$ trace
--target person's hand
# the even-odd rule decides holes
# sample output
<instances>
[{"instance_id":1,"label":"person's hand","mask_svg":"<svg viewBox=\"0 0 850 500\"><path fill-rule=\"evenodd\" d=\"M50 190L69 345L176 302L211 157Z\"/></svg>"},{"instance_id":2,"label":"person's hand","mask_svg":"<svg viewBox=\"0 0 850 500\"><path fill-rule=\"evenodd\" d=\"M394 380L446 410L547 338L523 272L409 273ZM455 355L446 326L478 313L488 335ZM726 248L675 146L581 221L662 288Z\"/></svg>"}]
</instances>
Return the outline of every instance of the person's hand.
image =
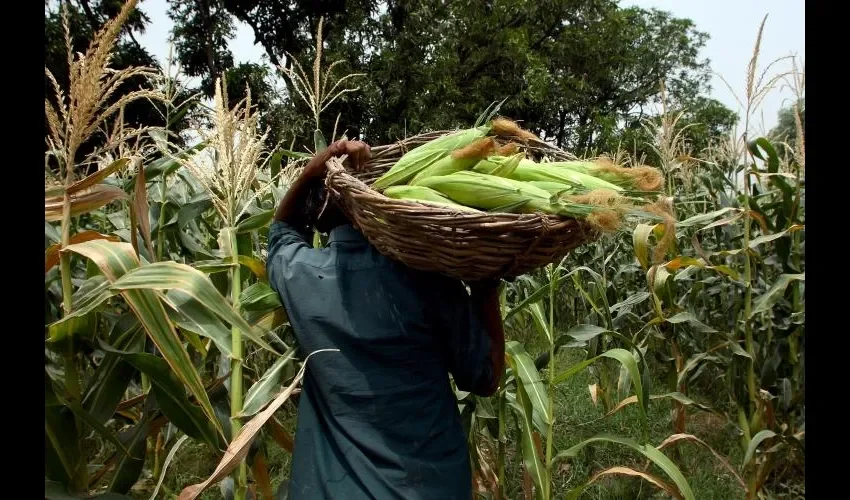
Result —
<instances>
[{"instance_id":1,"label":"person's hand","mask_svg":"<svg viewBox=\"0 0 850 500\"><path fill-rule=\"evenodd\" d=\"M347 155L345 166L356 171L362 170L371 157L370 148L365 142L359 141L351 141L343 139L333 143L313 157L305 167L304 172L305 176L321 178L326 174L326 162L332 157L336 157Z\"/></svg>"},{"instance_id":2,"label":"person's hand","mask_svg":"<svg viewBox=\"0 0 850 500\"><path fill-rule=\"evenodd\" d=\"M368 161L372 158L370 148L364 141L351 141L341 140L336 143L341 152L335 156L347 155L344 165L345 168L357 172L364 170Z\"/></svg>"}]
</instances>

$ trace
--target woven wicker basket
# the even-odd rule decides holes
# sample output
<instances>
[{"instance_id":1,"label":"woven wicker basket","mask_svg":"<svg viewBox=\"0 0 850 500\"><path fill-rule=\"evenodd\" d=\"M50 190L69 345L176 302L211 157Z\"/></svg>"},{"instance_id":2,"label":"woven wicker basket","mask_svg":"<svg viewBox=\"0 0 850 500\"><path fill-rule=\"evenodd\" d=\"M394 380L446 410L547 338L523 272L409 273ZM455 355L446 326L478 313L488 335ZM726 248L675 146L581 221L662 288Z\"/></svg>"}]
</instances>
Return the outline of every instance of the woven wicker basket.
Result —
<instances>
[{"instance_id":1,"label":"woven wicker basket","mask_svg":"<svg viewBox=\"0 0 850 500\"><path fill-rule=\"evenodd\" d=\"M368 186L384 173L406 152L448 132L442 131L415 136L394 144L372 148L372 158L362 173L347 172L338 158L329 160L326 185L346 213L349 219L381 253L414 269L439 273L469 282L485 279L514 277L559 260L579 245L595 240L599 234L583 221L545 214L471 213L440 206L388 198ZM530 156L546 156L559 160L576 159L572 155L545 143L535 141L524 148ZM496 138L505 142L511 138Z\"/></svg>"}]
</instances>

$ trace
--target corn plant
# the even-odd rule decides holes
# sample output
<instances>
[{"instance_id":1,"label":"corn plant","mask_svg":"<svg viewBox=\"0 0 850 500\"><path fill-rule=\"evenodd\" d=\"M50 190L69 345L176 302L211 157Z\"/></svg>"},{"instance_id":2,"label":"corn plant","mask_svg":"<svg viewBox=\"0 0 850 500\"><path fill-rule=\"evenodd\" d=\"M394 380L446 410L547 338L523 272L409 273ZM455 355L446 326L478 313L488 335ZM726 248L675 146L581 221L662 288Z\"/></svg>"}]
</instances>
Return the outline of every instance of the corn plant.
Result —
<instances>
[{"instance_id":1,"label":"corn plant","mask_svg":"<svg viewBox=\"0 0 850 500\"><path fill-rule=\"evenodd\" d=\"M49 133L47 137L45 211L46 263L45 440L46 498L97 491L125 495L140 477L147 452L146 441L167 426L219 450L224 448L230 433L212 405L222 380L204 380L201 362L212 345L224 356L233 357L227 324L266 351L280 354L265 338L267 330L257 324L269 326L280 320L280 305L256 292L244 297L253 314L254 325L247 322L239 308L228 302L204 272L179 262L154 262L162 253L162 237L156 253L152 243L147 188L148 179L174 172L186 156L201 146L148 161L156 146L147 140L164 136L168 131L126 128L122 111L125 104L142 98L166 102L166 109L174 109L170 94L144 88L117 97L114 103L108 102L121 84L134 77L156 77L153 69L137 68L115 71L109 68L110 54L122 25L137 2L129 0L118 15L97 34L88 51L74 58L69 51L70 87L62 90L48 71L54 92L45 102ZM248 392L249 407L241 411L257 411L272 399L269 387L284 373L280 368L293 360L284 356L272 372ZM84 158L78 158L77 151L92 135L103 132L106 143ZM95 453L87 445L92 431L103 447ZM80 179L80 174L99 164L96 172ZM70 40L66 11L66 38ZM116 209L115 202L130 202ZM94 369L86 369L87 359Z\"/></svg>"}]
</instances>

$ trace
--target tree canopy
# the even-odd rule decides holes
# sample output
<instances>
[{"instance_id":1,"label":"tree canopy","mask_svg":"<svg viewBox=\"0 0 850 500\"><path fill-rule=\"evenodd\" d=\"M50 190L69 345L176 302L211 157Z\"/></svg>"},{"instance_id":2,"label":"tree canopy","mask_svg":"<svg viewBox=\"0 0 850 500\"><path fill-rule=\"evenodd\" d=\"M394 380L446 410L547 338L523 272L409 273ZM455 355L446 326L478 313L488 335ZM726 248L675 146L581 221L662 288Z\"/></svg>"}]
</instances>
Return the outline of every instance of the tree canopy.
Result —
<instances>
[{"instance_id":1,"label":"tree canopy","mask_svg":"<svg viewBox=\"0 0 850 500\"><path fill-rule=\"evenodd\" d=\"M797 128L795 116L796 112L793 105L789 105L778 112L777 119L777 124L770 132L770 136L774 138L778 141L778 146L784 153L787 149L786 144L796 148ZM805 130L805 100L802 100L796 104L800 114L800 119L803 130Z\"/></svg>"},{"instance_id":2,"label":"tree canopy","mask_svg":"<svg viewBox=\"0 0 850 500\"><path fill-rule=\"evenodd\" d=\"M211 97L215 79L225 75L234 99L248 86L274 142L310 137L314 124L304 118L306 107L296 96L288 80L284 92L277 92L273 77L280 67L292 67L294 58L309 72L315 52L315 32L319 19L324 17L323 46L325 64L338 60L337 74L364 73L351 81L360 91L343 95L322 113L320 128L327 135L335 128L378 145L423 131L468 126L492 102L506 99L501 111L557 145L576 152L609 151L634 138L642 120L655 114L663 80L672 106L687 110L688 120L696 124L687 131L694 149L705 147L710 137L727 132L734 122L734 114L718 102L704 97L708 89L708 62L699 55L708 37L691 22L656 9L622 8L613 0L490 0L483 2L428 0L334 0L281 2L274 0L168 0L168 14L175 23L173 33L177 58L186 74L200 79L200 91ZM271 64L235 64L227 42L234 36L236 19L249 25ZM84 1L72 2L73 20L83 28L74 30L82 45L102 17L119 4L118 0ZM122 64L153 64L153 58L133 40L133 32L143 31L147 18L140 10L128 27L119 58ZM48 67L61 65L61 21L57 13L47 13Z\"/></svg>"}]
</instances>

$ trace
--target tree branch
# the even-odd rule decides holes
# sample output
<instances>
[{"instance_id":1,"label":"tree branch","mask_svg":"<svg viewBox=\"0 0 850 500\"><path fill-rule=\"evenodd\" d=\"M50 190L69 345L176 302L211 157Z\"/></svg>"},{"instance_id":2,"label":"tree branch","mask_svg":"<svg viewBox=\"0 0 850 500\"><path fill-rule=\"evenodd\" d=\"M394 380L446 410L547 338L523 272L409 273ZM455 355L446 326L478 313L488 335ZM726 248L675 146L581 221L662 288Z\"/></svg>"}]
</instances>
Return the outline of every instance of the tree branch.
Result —
<instances>
[{"instance_id":1,"label":"tree branch","mask_svg":"<svg viewBox=\"0 0 850 500\"><path fill-rule=\"evenodd\" d=\"M87 0L77 0L77 2L80 6L84 12L92 27L93 32L97 32L101 28L101 24L98 18L92 10Z\"/></svg>"}]
</instances>

